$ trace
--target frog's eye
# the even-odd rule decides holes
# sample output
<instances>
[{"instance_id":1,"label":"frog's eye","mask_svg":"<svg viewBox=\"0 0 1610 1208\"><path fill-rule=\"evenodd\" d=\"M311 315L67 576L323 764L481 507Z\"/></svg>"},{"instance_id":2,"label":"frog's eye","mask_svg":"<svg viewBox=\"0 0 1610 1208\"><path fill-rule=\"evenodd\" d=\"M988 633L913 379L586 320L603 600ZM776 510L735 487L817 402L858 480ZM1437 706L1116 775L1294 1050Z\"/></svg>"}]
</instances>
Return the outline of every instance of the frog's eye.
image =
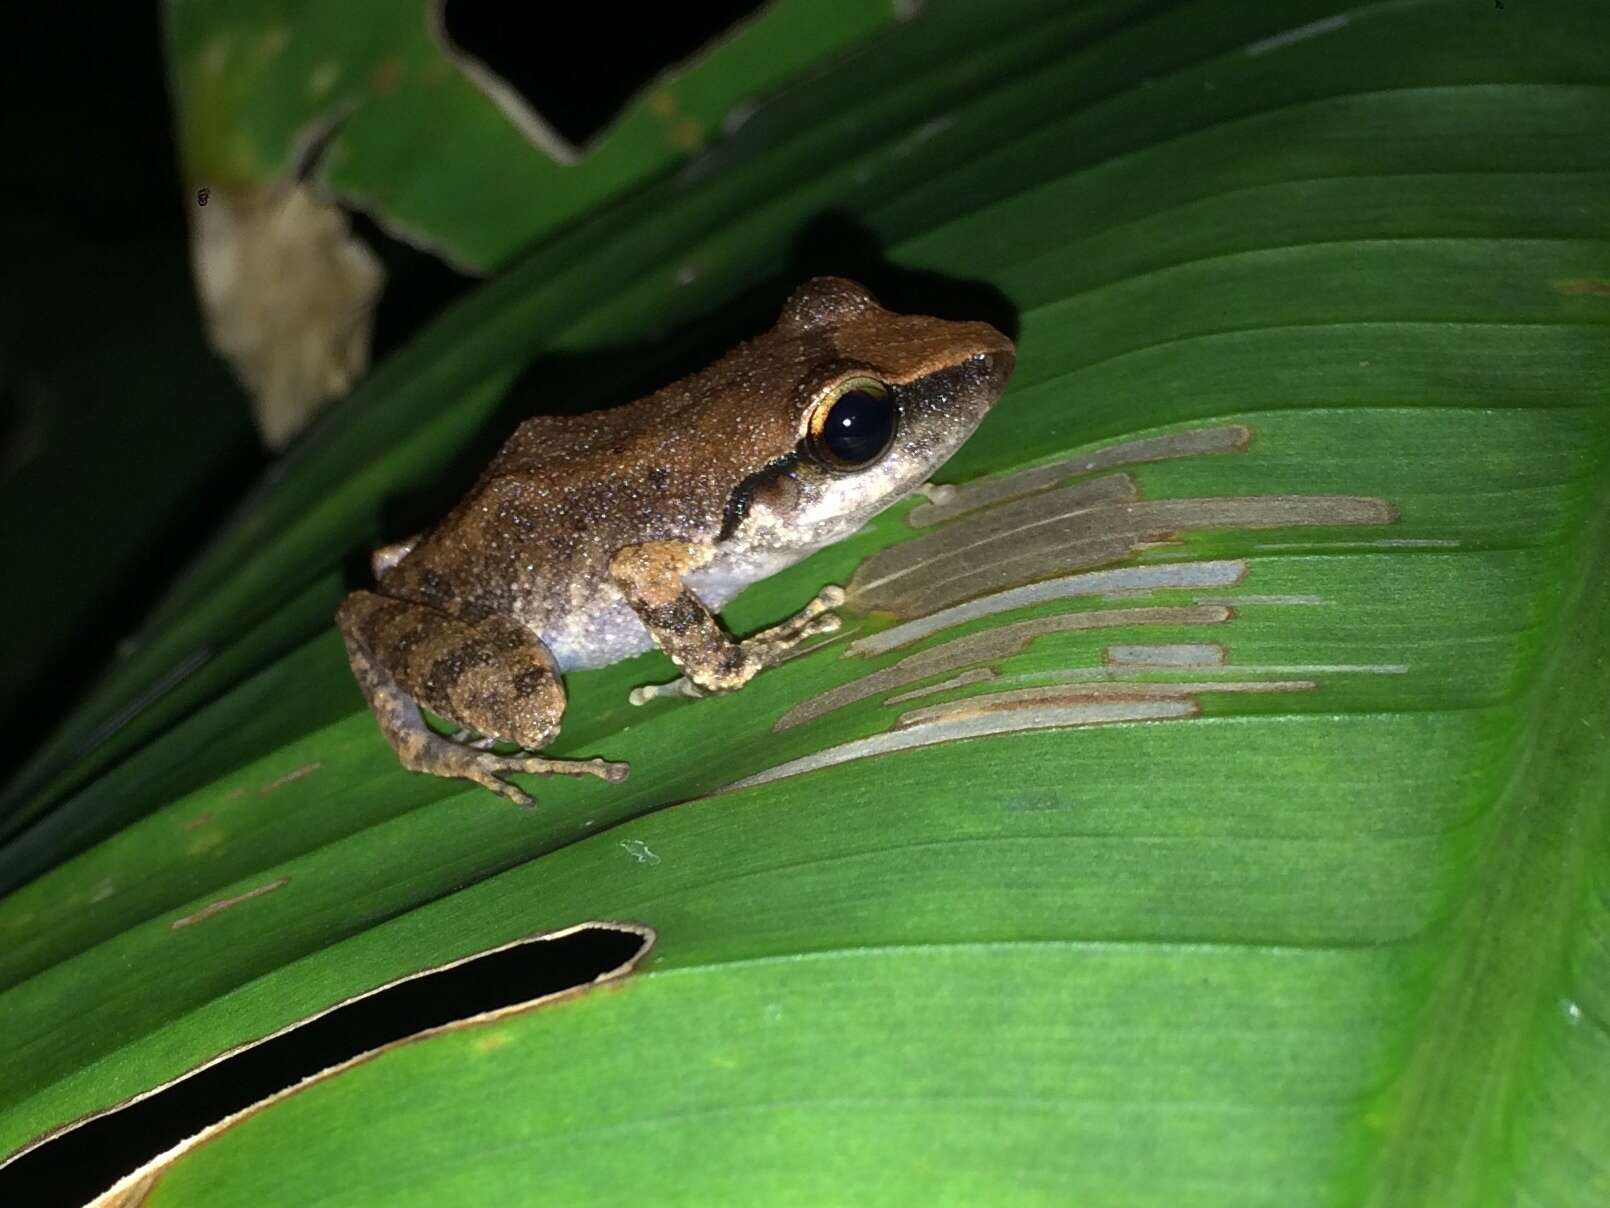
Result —
<instances>
[{"instance_id":1,"label":"frog's eye","mask_svg":"<svg viewBox=\"0 0 1610 1208\"><path fill-rule=\"evenodd\" d=\"M839 383L818 402L809 419L808 445L814 459L830 468L850 471L866 465L882 456L892 444L897 423L898 409L886 384L872 377L858 376Z\"/></svg>"}]
</instances>

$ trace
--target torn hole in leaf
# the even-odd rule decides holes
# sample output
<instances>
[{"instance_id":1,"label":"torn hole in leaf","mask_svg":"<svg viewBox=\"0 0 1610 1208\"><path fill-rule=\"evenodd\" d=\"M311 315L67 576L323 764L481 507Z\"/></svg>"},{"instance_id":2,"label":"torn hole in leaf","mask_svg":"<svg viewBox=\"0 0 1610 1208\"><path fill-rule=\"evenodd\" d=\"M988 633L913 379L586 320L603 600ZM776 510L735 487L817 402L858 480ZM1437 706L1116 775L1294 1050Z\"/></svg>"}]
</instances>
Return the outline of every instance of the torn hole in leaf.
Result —
<instances>
[{"instance_id":1,"label":"torn hole in leaf","mask_svg":"<svg viewBox=\"0 0 1610 1208\"><path fill-rule=\"evenodd\" d=\"M521 21L519 7L479 0L437 0L433 28L443 53L533 144L562 164L576 163L583 147L610 125L641 87L691 58L764 6L756 0L721 0L696 6L652 5L633 9L625 35L620 10L605 5L533 9L539 16ZM666 139L683 150L701 143L706 131L678 110L673 94L664 91L651 100L650 112L664 123Z\"/></svg>"},{"instance_id":2,"label":"torn hole in leaf","mask_svg":"<svg viewBox=\"0 0 1610 1208\"><path fill-rule=\"evenodd\" d=\"M527 938L401 978L320 1012L277 1033L233 1050L142 1096L43 1138L0 1167L0 1204L83 1205L129 1173L214 1124L254 1106L314 1076L433 1033L523 1011L629 975L652 947L656 933L647 926L614 921L589 923Z\"/></svg>"},{"instance_id":3,"label":"torn hole in leaf","mask_svg":"<svg viewBox=\"0 0 1610 1208\"><path fill-rule=\"evenodd\" d=\"M370 341L370 362L378 364L406 344L430 322L470 290L483 275L457 259L448 249L412 230L402 228L394 219L363 209L361 199L340 196L337 200L348 220L352 237L370 250L382 266L385 285L373 305Z\"/></svg>"}]
</instances>

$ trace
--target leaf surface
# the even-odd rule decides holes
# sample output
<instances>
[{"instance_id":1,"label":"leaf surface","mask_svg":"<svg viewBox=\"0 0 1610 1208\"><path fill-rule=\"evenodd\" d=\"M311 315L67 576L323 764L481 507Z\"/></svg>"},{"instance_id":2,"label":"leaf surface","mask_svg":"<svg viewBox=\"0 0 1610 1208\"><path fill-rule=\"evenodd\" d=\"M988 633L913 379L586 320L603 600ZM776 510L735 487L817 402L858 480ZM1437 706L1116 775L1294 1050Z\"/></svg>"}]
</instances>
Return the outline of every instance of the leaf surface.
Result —
<instances>
[{"instance_id":1,"label":"leaf surface","mask_svg":"<svg viewBox=\"0 0 1610 1208\"><path fill-rule=\"evenodd\" d=\"M208 1138L156 1179L148 1204L301 1199L469 1204L538 1192L577 1202L871 1199L893 1202L1598 1203L1610 1189L1607 817L1610 737L1610 289L1607 12L1593 3L1498 10L1436 2L1261 8L1206 2L1009 8L982 33L967 8L942 5L753 119L678 177L644 187L523 260L454 309L337 411L177 586L139 653L19 783L20 834L0 855L15 876L84 836L130 825L0 901L0 1007L16 1024L0 1122L4 1150L392 978L512 939L593 919L649 924L660 939L636 975L616 987L401 1046L312 1084ZM725 616L740 633L775 621L828 581L853 584L845 634L731 697L630 708L629 687L672 675L660 655L573 677L561 751L631 759L625 785L542 781L536 815L396 768L351 682L327 618L342 590L341 561L384 532L387 498L429 481L473 435L532 356L591 406L699 341L661 343L621 370L563 375L703 315L724 336L738 291L786 274L801 226L828 211L845 214L887 254L882 281L944 301L944 281L982 281L1017 308L1020 366L1006 397L941 477L962 484L1070 461L1024 493L940 523L911 504L741 596ZM867 603L904 542L916 549L898 606ZM961 546L990 590L968 595L940 553ZM272 883L192 926L173 923Z\"/></svg>"}]
</instances>

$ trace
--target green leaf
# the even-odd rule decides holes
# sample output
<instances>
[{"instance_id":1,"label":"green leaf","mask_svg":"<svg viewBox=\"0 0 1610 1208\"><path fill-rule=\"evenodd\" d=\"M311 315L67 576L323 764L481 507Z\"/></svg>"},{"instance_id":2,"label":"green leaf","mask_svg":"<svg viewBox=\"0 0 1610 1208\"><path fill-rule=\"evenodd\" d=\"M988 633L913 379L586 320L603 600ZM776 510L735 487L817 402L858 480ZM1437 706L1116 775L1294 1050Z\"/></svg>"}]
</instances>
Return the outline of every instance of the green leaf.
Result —
<instances>
[{"instance_id":1,"label":"green leaf","mask_svg":"<svg viewBox=\"0 0 1610 1208\"><path fill-rule=\"evenodd\" d=\"M1601 5L1238 5L1201 3L975 8L941 5L756 115L730 140L532 251L389 362L304 443L176 587L135 653L15 783L0 872L14 880L115 827L120 830L0 901L0 1002L13 1042L0 1098L0 1153L393 979L517 939L597 919L650 925L660 938L630 979L518 1014L417 1039L318 1080L207 1137L146 1188L146 1203L602 1201L799 1202L1600 1203L1610 1191L1610 898L1610 249L1609 14ZM348 560L391 529L387 503L448 471L531 359L575 408L605 404L720 338L769 323L799 233L824 212L844 215L888 256L845 267L939 307L980 280L1020 312L1013 387L942 477L1008 496L939 524L944 508L900 506L851 539L744 593L725 616L740 633L778 619L831 580L853 586L845 634L730 697L629 707L629 687L673 674L660 655L570 677L561 752L631 759L627 783L540 782L538 812L519 815L481 790L401 773L362 707L328 623Z\"/></svg>"},{"instance_id":2,"label":"green leaf","mask_svg":"<svg viewBox=\"0 0 1610 1208\"><path fill-rule=\"evenodd\" d=\"M452 45L440 23L443 0L368 5L361 21L347 8L295 0L169 0L167 29L186 178L195 184L240 191L268 186L297 174L299 158L319 146L316 179L329 190L376 216L390 228L470 269L494 269L527 244L672 167L743 117L742 105L781 85L800 70L884 27L895 18L896 7L862 0L779 0L722 36L715 51L669 71L629 102L596 140L577 148L553 131L510 85ZM608 48L576 46L570 28L559 22L552 38L538 41L531 54L569 57Z\"/></svg>"}]
</instances>

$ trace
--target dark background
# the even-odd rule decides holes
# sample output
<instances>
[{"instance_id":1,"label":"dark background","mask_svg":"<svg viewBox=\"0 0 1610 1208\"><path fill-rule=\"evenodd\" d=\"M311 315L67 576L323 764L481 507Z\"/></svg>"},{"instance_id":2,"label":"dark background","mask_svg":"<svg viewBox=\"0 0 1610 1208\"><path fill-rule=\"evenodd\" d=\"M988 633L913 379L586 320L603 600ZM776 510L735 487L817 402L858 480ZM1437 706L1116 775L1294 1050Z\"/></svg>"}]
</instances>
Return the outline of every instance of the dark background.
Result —
<instances>
[{"instance_id":1,"label":"dark background","mask_svg":"<svg viewBox=\"0 0 1610 1208\"><path fill-rule=\"evenodd\" d=\"M189 272L188 235L166 87L159 3L18 6L9 7L0 133L8 164L0 202L0 554L9 591L0 594L0 786L72 707L175 575L225 519L270 462L252 427L247 399L230 371L205 345ZM569 12L475 0L452 0L444 16L452 39L505 77L570 140L586 143L651 77L692 54L760 4L724 1L693 6L646 6L626 20L612 6L578 6ZM376 319L374 362L401 344L474 282L386 235L363 215L353 215L356 230L384 260L388 278Z\"/></svg>"}]
</instances>

